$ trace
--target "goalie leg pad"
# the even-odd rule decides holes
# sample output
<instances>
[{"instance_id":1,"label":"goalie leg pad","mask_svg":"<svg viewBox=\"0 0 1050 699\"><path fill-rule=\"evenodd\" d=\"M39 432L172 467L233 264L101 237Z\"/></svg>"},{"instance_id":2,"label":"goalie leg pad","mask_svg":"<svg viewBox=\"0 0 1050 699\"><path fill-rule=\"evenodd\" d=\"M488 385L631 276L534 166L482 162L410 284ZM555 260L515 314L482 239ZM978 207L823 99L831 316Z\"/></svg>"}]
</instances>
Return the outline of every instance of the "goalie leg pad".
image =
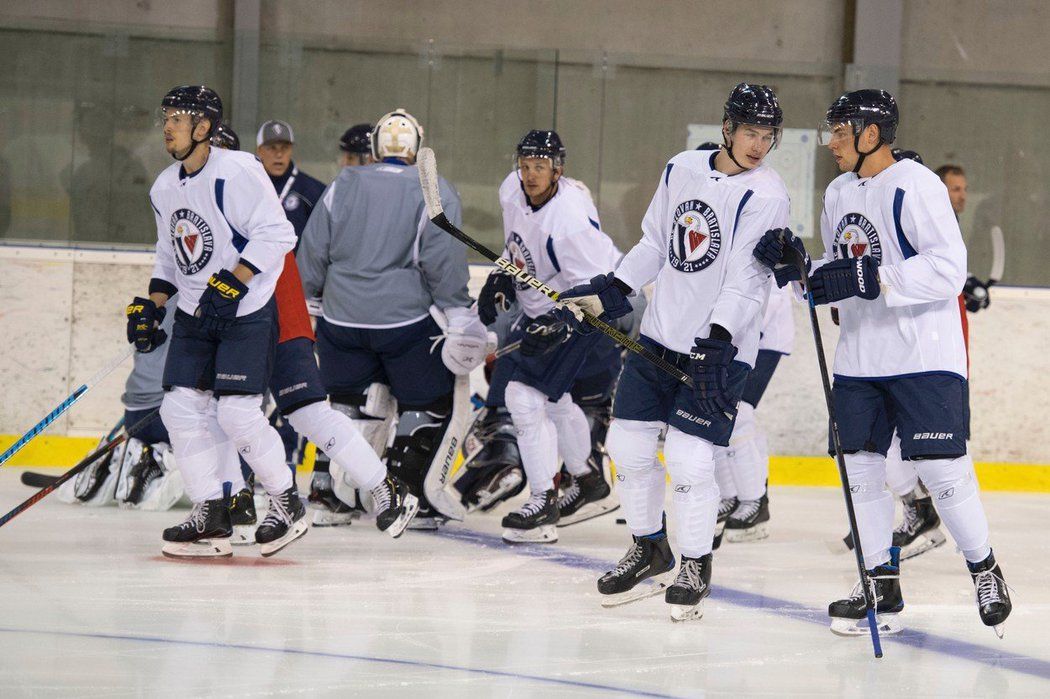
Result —
<instances>
[{"instance_id":1,"label":"goalie leg pad","mask_svg":"<svg viewBox=\"0 0 1050 699\"><path fill-rule=\"evenodd\" d=\"M125 456L128 444L124 441L107 454L79 473L73 481L73 493L76 502L91 507L101 507L116 503L116 492L121 466ZM102 446L105 442L104 438L98 445Z\"/></svg>"}]
</instances>

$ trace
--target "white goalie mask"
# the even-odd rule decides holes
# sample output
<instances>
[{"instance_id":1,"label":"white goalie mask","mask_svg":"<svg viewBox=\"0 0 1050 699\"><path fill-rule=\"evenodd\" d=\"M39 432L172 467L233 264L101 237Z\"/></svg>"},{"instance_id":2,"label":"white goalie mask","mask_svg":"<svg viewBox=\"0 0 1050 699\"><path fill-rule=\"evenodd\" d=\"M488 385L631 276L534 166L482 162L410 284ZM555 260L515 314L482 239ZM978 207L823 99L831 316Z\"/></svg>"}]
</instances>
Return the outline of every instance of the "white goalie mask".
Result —
<instances>
[{"instance_id":1,"label":"white goalie mask","mask_svg":"<svg viewBox=\"0 0 1050 699\"><path fill-rule=\"evenodd\" d=\"M378 162L386 158L398 158L408 160L414 159L423 141L424 129L415 118L402 108L398 108L380 118L371 134L371 145L373 158Z\"/></svg>"}]
</instances>

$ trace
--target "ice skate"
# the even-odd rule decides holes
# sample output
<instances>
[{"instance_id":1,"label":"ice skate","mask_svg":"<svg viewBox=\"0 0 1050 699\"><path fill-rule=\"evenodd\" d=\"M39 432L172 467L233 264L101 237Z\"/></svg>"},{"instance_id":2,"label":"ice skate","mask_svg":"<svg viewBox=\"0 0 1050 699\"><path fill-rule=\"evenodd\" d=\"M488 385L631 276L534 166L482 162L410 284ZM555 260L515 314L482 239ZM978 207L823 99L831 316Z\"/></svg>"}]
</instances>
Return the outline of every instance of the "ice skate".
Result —
<instances>
[{"instance_id":1,"label":"ice skate","mask_svg":"<svg viewBox=\"0 0 1050 699\"><path fill-rule=\"evenodd\" d=\"M900 632L903 628L897 616L904 607L900 584L899 551L893 547L890 561L867 572L867 576L872 598L876 607L876 622L880 634L892 634ZM849 598L836 601L828 605L832 632L843 636L866 635L870 632L867 617L867 609L861 583L857 583Z\"/></svg>"},{"instance_id":2,"label":"ice skate","mask_svg":"<svg viewBox=\"0 0 1050 699\"><path fill-rule=\"evenodd\" d=\"M730 498L723 498L720 500L713 544L713 549L716 550L719 548L723 538L725 525L728 518L736 508L740 501L735 497Z\"/></svg>"},{"instance_id":3,"label":"ice skate","mask_svg":"<svg viewBox=\"0 0 1050 699\"><path fill-rule=\"evenodd\" d=\"M741 500L727 519L725 525L725 538L730 542L735 543L755 541L767 538L769 534L769 518L768 495L766 492L757 500Z\"/></svg>"},{"instance_id":4,"label":"ice skate","mask_svg":"<svg viewBox=\"0 0 1050 699\"><path fill-rule=\"evenodd\" d=\"M279 495L271 495L269 509L266 516L256 531L256 540L260 545L260 554L265 557L272 556L296 539L307 533L306 510L294 485Z\"/></svg>"},{"instance_id":5,"label":"ice skate","mask_svg":"<svg viewBox=\"0 0 1050 699\"><path fill-rule=\"evenodd\" d=\"M984 561L977 563L966 562L975 586L975 595L981 619L984 624L993 628L999 638L1003 638L1005 621L1013 609L1007 586L1001 570L994 557L994 553L990 553Z\"/></svg>"},{"instance_id":6,"label":"ice skate","mask_svg":"<svg viewBox=\"0 0 1050 699\"><path fill-rule=\"evenodd\" d=\"M902 502L904 519L894 531L892 543L901 549L901 561L914 557L945 544L946 538L940 527L940 520L929 495L919 496L914 492L902 497Z\"/></svg>"},{"instance_id":7,"label":"ice skate","mask_svg":"<svg viewBox=\"0 0 1050 699\"><path fill-rule=\"evenodd\" d=\"M316 472L312 475L310 492L307 498L312 512L312 526L320 527L349 525L360 516L361 511L342 501L333 492L330 473Z\"/></svg>"},{"instance_id":8,"label":"ice skate","mask_svg":"<svg viewBox=\"0 0 1050 699\"><path fill-rule=\"evenodd\" d=\"M530 497L519 509L508 514L502 520L503 533L502 537L505 543L555 543L558 539L556 526L559 520L556 492L552 489L538 493L533 493Z\"/></svg>"},{"instance_id":9,"label":"ice skate","mask_svg":"<svg viewBox=\"0 0 1050 699\"><path fill-rule=\"evenodd\" d=\"M624 557L620 560L615 569L604 574L598 581L597 586L602 597L601 606L608 608L617 607L657 595L667 589L674 577L675 559L670 549L664 528L658 533L641 537L633 536L633 542ZM648 580L650 584L638 585Z\"/></svg>"},{"instance_id":10,"label":"ice skate","mask_svg":"<svg viewBox=\"0 0 1050 699\"><path fill-rule=\"evenodd\" d=\"M713 555L707 554L698 558L682 557L679 572L673 583L666 590L665 601L670 607L671 620L677 622L699 619L703 617L703 601L710 593L710 583Z\"/></svg>"},{"instance_id":11,"label":"ice skate","mask_svg":"<svg viewBox=\"0 0 1050 699\"><path fill-rule=\"evenodd\" d=\"M164 555L173 558L222 557L232 556L232 548L230 539L233 533L227 501L223 499L215 499L196 504L193 508L189 516L184 522L164 530L162 537L166 543L161 550Z\"/></svg>"},{"instance_id":12,"label":"ice skate","mask_svg":"<svg viewBox=\"0 0 1050 699\"><path fill-rule=\"evenodd\" d=\"M417 498L409 492L407 485L389 474L382 482L370 491L375 504L376 520L377 528L381 531L386 531L392 538L398 538L413 520L419 508L419 503Z\"/></svg>"},{"instance_id":13,"label":"ice skate","mask_svg":"<svg viewBox=\"0 0 1050 699\"><path fill-rule=\"evenodd\" d=\"M558 498L559 519L558 526L563 527L593 519L620 509L619 503L610 500L611 490L600 469L579 477L573 476L568 486Z\"/></svg>"},{"instance_id":14,"label":"ice skate","mask_svg":"<svg viewBox=\"0 0 1050 699\"><path fill-rule=\"evenodd\" d=\"M253 492L250 488L244 488L231 498L229 509L233 532L231 539L232 545L252 545L256 543L255 534L257 523L257 515Z\"/></svg>"},{"instance_id":15,"label":"ice skate","mask_svg":"<svg viewBox=\"0 0 1050 699\"><path fill-rule=\"evenodd\" d=\"M461 501L467 512L489 511L499 503L513 497L522 491L525 485L525 476L516 440L516 435L509 414L505 408L491 408L474 426L472 432L465 441L462 474L456 480L454 486L461 496Z\"/></svg>"}]
</instances>

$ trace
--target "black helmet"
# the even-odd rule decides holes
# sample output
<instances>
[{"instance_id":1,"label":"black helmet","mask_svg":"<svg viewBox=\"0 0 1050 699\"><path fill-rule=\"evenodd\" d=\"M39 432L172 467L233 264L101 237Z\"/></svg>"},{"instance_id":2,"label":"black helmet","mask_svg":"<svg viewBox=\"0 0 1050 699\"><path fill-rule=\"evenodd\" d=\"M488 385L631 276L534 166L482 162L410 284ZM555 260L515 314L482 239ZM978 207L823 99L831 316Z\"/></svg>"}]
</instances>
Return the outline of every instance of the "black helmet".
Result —
<instances>
[{"instance_id":1,"label":"black helmet","mask_svg":"<svg viewBox=\"0 0 1050 699\"><path fill-rule=\"evenodd\" d=\"M173 88L164 96L161 107L165 109L183 110L192 114L197 118L207 118L210 122L210 130L207 137L213 136L222 122L223 110L222 100L216 92L210 88L201 85L199 86L181 86ZM198 123L194 120L194 126Z\"/></svg>"},{"instance_id":2,"label":"black helmet","mask_svg":"<svg viewBox=\"0 0 1050 699\"><path fill-rule=\"evenodd\" d=\"M747 83L740 83L735 86L725 104L724 109L723 121L730 121L734 127L740 124L749 124L770 127L778 129L782 126L783 113L774 91L766 85L755 85Z\"/></svg>"},{"instance_id":3,"label":"black helmet","mask_svg":"<svg viewBox=\"0 0 1050 699\"><path fill-rule=\"evenodd\" d=\"M530 130L518 143L516 149L517 158L542 157L549 158L555 167L564 166L566 151L558 134L551 130Z\"/></svg>"},{"instance_id":4,"label":"black helmet","mask_svg":"<svg viewBox=\"0 0 1050 699\"><path fill-rule=\"evenodd\" d=\"M881 143L893 143L899 120L898 108L895 99L887 91L876 89L863 89L842 94L828 109L826 115L826 125L847 123L853 124L855 134L872 124L878 125Z\"/></svg>"},{"instance_id":5,"label":"black helmet","mask_svg":"<svg viewBox=\"0 0 1050 699\"><path fill-rule=\"evenodd\" d=\"M236 151L240 149L240 143L239 138L231 126L222 122L210 139L211 145L219 148Z\"/></svg>"},{"instance_id":6,"label":"black helmet","mask_svg":"<svg viewBox=\"0 0 1050 699\"><path fill-rule=\"evenodd\" d=\"M371 135L374 128L372 124L362 123L353 126L346 130L339 141L339 149L345 152L356 154L371 154Z\"/></svg>"},{"instance_id":7,"label":"black helmet","mask_svg":"<svg viewBox=\"0 0 1050 699\"><path fill-rule=\"evenodd\" d=\"M899 162L904 159L912 160L924 166L924 162L920 155L916 152L911 150L906 150L899 148L894 148L890 151L895 160Z\"/></svg>"}]
</instances>

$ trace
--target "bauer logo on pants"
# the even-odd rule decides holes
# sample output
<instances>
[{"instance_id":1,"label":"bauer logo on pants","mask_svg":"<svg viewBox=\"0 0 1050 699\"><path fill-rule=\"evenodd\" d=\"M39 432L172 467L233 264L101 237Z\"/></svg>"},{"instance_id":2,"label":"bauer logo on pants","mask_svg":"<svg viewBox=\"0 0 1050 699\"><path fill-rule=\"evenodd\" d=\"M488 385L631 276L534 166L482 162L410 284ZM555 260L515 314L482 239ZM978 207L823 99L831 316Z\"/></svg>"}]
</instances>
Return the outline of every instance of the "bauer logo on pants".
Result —
<instances>
[{"instance_id":1,"label":"bauer logo on pants","mask_svg":"<svg viewBox=\"0 0 1050 699\"><path fill-rule=\"evenodd\" d=\"M719 224L713 209L701 200L690 200L680 204L675 210L668 250L669 261L673 268L683 272L690 273L700 271L713 263L719 254L722 242Z\"/></svg>"},{"instance_id":2,"label":"bauer logo on pants","mask_svg":"<svg viewBox=\"0 0 1050 699\"><path fill-rule=\"evenodd\" d=\"M179 209L173 213L170 223L170 232L176 261L182 273L186 275L193 275L205 268L212 257L214 242L212 231L206 221L197 213L189 209Z\"/></svg>"}]
</instances>

